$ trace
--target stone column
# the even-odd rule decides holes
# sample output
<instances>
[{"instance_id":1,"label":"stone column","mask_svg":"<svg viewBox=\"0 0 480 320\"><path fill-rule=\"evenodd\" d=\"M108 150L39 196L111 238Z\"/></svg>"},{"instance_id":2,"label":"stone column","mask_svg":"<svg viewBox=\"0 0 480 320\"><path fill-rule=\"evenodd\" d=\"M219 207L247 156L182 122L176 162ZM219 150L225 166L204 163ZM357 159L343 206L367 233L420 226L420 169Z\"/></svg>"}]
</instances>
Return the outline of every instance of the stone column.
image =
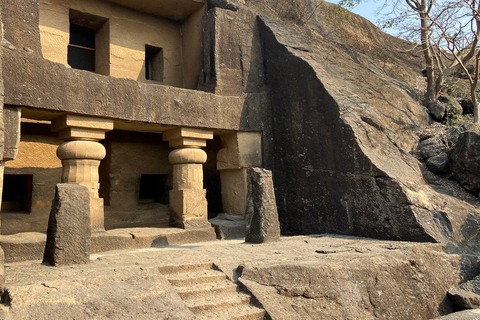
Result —
<instances>
[{"instance_id":1,"label":"stone column","mask_svg":"<svg viewBox=\"0 0 480 320\"><path fill-rule=\"evenodd\" d=\"M61 182L78 184L87 187L90 193L90 208L91 226L92 232L99 231L104 231L104 214L103 199L99 197L98 188L99 190L99 168L100 162L106 155L106 151L103 145L97 142L105 138L105 132L113 130L113 120L107 119L75 115L64 115L53 120L51 128L53 132L58 132L60 138L66 141L57 148L57 155L62 161L63 170L62 175Z\"/></svg>"},{"instance_id":2,"label":"stone column","mask_svg":"<svg viewBox=\"0 0 480 320\"><path fill-rule=\"evenodd\" d=\"M174 129L163 132L163 137L164 141L168 141L171 148L176 148L169 155L169 160L173 167L173 188L170 192L169 199L169 204L171 212L171 220L176 226L187 229L198 228L211 227L208 221L208 212L206 196L206 191L203 187L203 165L207 159L207 153L200 148L206 146L206 140L213 139L213 131L209 130L179 127Z\"/></svg>"},{"instance_id":3,"label":"stone column","mask_svg":"<svg viewBox=\"0 0 480 320\"><path fill-rule=\"evenodd\" d=\"M225 213L236 216L244 216L246 212L248 187L247 178L247 169L253 167L262 167L262 134L259 132L230 132L220 136L224 147L217 153L217 168L220 172L223 209Z\"/></svg>"}]
</instances>

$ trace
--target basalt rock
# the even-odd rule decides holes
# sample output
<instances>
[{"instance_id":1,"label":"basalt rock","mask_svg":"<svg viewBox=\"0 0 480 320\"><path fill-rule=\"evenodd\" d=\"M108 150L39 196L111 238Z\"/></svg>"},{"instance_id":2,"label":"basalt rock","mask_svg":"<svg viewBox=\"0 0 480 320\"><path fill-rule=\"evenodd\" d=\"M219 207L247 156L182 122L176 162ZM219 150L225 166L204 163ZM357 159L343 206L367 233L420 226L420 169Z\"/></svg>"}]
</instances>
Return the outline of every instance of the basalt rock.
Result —
<instances>
[{"instance_id":1,"label":"basalt rock","mask_svg":"<svg viewBox=\"0 0 480 320\"><path fill-rule=\"evenodd\" d=\"M472 292L457 288L455 289L449 290L448 293L449 297L453 300L456 305L462 309L476 309L480 308L480 295L476 294Z\"/></svg>"},{"instance_id":2,"label":"basalt rock","mask_svg":"<svg viewBox=\"0 0 480 320\"><path fill-rule=\"evenodd\" d=\"M431 102L427 107L430 113L434 119L438 120L442 120L445 116L447 108L447 104L443 102L439 101L433 101L435 102Z\"/></svg>"},{"instance_id":3,"label":"basalt rock","mask_svg":"<svg viewBox=\"0 0 480 320\"><path fill-rule=\"evenodd\" d=\"M89 191L86 187L74 184L61 183L63 184L57 184L55 197L52 203L52 208L48 224L47 239L45 248L43 261L54 266L72 264L80 264L89 262L90 258L90 240L91 236L90 217L90 198Z\"/></svg>"},{"instance_id":4,"label":"basalt rock","mask_svg":"<svg viewBox=\"0 0 480 320\"><path fill-rule=\"evenodd\" d=\"M248 191L247 200L247 210L245 218L246 231L245 238L245 242L259 243L280 241L280 229L273 185L272 175L271 171L259 168L249 168L247 171Z\"/></svg>"},{"instance_id":5,"label":"basalt rock","mask_svg":"<svg viewBox=\"0 0 480 320\"><path fill-rule=\"evenodd\" d=\"M460 136L456 145L451 155L452 162L451 169L455 179L457 181L461 184L464 189L471 193L476 194L480 191L480 133L473 131L467 131Z\"/></svg>"},{"instance_id":6,"label":"basalt rock","mask_svg":"<svg viewBox=\"0 0 480 320\"><path fill-rule=\"evenodd\" d=\"M429 170L437 174L444 174L449 172L449 158L447 153L442 153L440 154L432 157L428 159L427 158L426 164Z\"/></svg>"}]
</instances>

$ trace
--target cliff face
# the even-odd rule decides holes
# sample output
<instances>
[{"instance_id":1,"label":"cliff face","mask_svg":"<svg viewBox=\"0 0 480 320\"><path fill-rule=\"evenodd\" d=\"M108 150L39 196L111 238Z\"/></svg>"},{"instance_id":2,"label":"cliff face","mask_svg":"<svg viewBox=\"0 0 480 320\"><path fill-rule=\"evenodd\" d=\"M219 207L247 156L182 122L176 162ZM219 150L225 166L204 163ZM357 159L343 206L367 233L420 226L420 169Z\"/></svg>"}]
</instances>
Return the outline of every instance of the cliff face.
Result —
<instances>
[{"instance_id":1,"label":"cliff face","mask_svg":"<svg viewBox=\"0 0 480 320\"><path fill-rule=\"evenodd\" d=\"M155 86L71 69L44 59L41 54L38 26L38 0L21 0L21 11L13 2L2 0L1 4L3 21L2 66L6 106L22 106L24 115L48 120L58 113L66 112L111 118L131 123L201 127L222 130L258 131L263 134L264 166L272 169L282 230L283 234L338 233L389 239L444 242L453 247L474 248L478 242L479 210L471 205L424 181L420 164L410 153L416 143L415 130L428 124L428 115L417 99L425 83L419 71L423 68L420 52L411 51L408 43L385 34L363 18L353 15L348 18L336 15L334 5L319 0L209 0L203 22L203 69L199 79L199 89L212 93L162 86Z\"/></svg>"},{"instance_id":2,"label":"cliff face","mask_svg":"<svg viewBox=\"0 0 480 320\"><path fill-rule=\"evenodd\" d=\"M420 52L409 51L410 44L382 32L368 21L353 14L348 18L336 15L334 4L314 0L298 1L266 0L262 1L211 1L210 14L215 16L217 22L229 16L229 26L236 25L238 33L221 26L215 32L213 50L218 53L211 65L215 67L215 79L210 81L211 89L219 94L221 85L232 79L258 80L258 76L252 77L256 68L238 68L237 78L232 77L232 60L238 59L240 66L251 66L261 59L265 86L256 85L254 94L267 93L270 100L264 134L266 166L273 170L277 201L283 234L305 234L329 232L373 237L377 238L443 242L455 247L471 248L478 240L476 233L480 219L478 209L458 199L436 190L423 180L421 164L410 154L416 143L415 131L428 124L428 116L418 100L425 82L421 76L422 64ZM259 39L241 37L241 26L250 26ZM220 40L234 36L237 40L237 47ZM256 47L261 47L261 55L257 53ZM251 52L249 56L242 55L242 52ZM239 50L237 59L234 53Z\"/></svg>"}]
</instances>

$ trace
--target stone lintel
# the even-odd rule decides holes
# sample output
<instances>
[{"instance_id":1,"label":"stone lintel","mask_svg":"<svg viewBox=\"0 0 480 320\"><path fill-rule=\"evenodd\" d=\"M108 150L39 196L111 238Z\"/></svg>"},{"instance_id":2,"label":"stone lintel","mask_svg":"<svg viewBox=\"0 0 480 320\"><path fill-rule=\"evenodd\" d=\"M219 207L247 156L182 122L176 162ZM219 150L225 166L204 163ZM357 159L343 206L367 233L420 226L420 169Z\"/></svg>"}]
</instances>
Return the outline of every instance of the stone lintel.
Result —
<instances>
[{"instance_id":1,"label":"stone lintel","mask_svg":"<svg viewBox=\"0 0 480 320\"><path fill-rule=\"evenodd\" d=\"M182 127L179 127L163 132L163 140L168 141L171 148L176 148L195 147L200 148L206 146L206 140L213 139L213 130L193 128Z\"/></svg>"},{"instance_id":2,"label":"stone lintel","mask_svg":"<svg viewBox=\"0 0 480 320\"><path fill-rule=\"evenodd\" d=\"M52 120L51 129L54 132L59 132L59 138L66 140L89 140L98 141L105 138L105 132L113 130L114 126L114 123L112 119L101 118L66 114Z\"/></svg>"}]
</instances>

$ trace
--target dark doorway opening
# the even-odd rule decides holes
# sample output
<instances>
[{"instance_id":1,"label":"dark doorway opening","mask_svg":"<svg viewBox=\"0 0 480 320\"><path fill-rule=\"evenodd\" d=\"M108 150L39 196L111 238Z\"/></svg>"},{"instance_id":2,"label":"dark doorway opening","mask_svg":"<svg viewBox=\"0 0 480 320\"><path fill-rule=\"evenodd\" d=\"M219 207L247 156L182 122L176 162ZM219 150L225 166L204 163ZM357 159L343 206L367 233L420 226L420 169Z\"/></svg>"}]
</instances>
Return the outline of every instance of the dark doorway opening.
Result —
<instances>
[{"instance_id":1,"label":"dark doorway opening","mask_svg":"<svg viewBox=\"0 0 480 320\"><path fill-rule=\"evenodd\" d=\"M33 184L33 175L12 175L4 174L4 181L2 197L2 205L1 212L18 213L30 213L31 211L32 198Z\"/></svg>"},{"instance_id":2,"label":"dark doorway opening","mask_svg":"<svg viewBox=\"0 0 480 320\"><path fill-rule=\"evenodd\" d=\"M140 185L138 203L151 203L155 202L163 204L168 204L169 193L168 182L169 175L143 174L142 173L140 180Z\"/></svg>"},{"instance_id":3,"label":"dark doorway opening","mask_svg":"<svg viewBox=\"0 0 480 320\"><path fill-rule=\"evenodd\" d=\"M145 48L145 79L154 81L163 82L163 71L164 67L163 54L163 50L162 48L146 45Z\"/></svg>"}]
</instances>

